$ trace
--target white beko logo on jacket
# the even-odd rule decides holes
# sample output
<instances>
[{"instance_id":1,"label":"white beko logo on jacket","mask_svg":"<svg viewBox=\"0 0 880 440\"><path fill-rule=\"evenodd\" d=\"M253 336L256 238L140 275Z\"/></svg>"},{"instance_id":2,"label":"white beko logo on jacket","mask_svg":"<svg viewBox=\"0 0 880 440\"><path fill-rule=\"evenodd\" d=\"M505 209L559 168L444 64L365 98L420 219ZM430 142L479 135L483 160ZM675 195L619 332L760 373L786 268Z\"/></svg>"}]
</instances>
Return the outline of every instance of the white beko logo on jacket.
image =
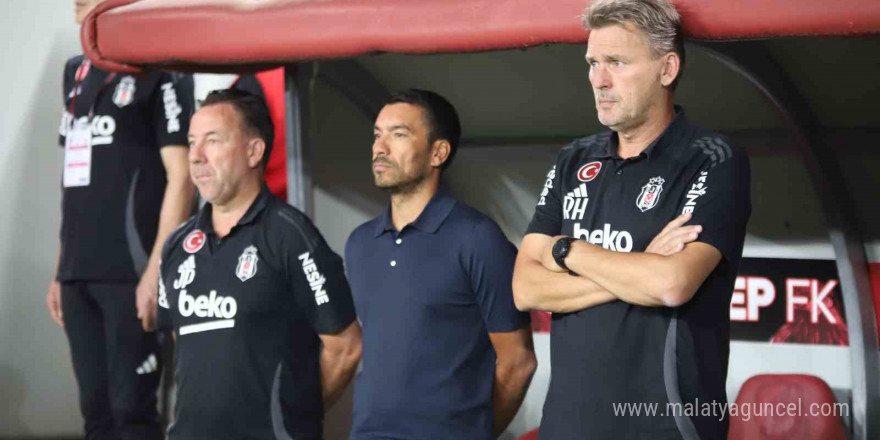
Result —
<instances>
[{"instance_id":1,"label":"white beko logo on jacket","mask_svg":"<svg viewBox=\"0 0 880 440\"><path fill-rule=\"evenodd\" d=\"M613 230L610 224L605 223L603 228L597 228L591 231L587 229L581 229L581 223L575 223L572 236L576 238L582 239L592 244L603 247L604 249L621 252L631 252L633 245L633 239L631 235L628 231L621 231Z\"/></svg>"},{"instance_id":2,"label":"white beko logo on jacket","mask_svg":"<svg viewBox=\"0 0 880 440\"><path fill-rule=\"evenodd\" d=\"M184 335L218 329L233 328L235 324L234 318L237 312L237 304L234 298L218 295L216 290L211 290L209 294L196 296L188 294L186 287L193 282L196 275L195 255L190 255L178 268L179 278L173 282L173 287L180 290L178 298L178 310L181 316L186 317L194 316L201 318L210 318L215 320L180 326L178 335Z\"/></svg>"},{"instance_id":3,"label":"white beko logo on jacket","mask_svg":"<svg viewBox=\"0 0 880 440\"><path fill-rule=\"evenodd\" d=\"M87 116L83 116L77 119L69 111L65 110L62 115L62 120L59 129L59 134L66 137L72 130L75 124L88 125L91 135L91 146L106 145L113 143L116 126L115 120L112 116L100 115L93 116L91 122Z\"/></svg>"}]
</instances>

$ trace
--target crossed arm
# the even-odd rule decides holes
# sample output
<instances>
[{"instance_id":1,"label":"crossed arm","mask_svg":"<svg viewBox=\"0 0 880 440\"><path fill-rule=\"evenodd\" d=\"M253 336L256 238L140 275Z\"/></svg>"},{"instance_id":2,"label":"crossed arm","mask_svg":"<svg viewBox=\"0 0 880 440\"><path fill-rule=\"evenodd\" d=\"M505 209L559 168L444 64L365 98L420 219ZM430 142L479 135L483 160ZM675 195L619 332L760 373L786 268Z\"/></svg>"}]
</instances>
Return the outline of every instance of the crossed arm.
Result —
<instances>
[{"instance_id":1,"label":"crossed arm","mask_svg":"<svg viewBox=\"0 0 880 440\"><path fill-rule=\"evenodd\" d=\"M702 230L699 225L683 226L692 216L686 213L670 222L652 241L644 253L624 253L609 251L580 240L573 243L565 264L578 276L572 276L555 263L550 251L558 238L540 234L529 234L523 240L516 262L513 281L514 300L519 310L541 310L553 312L573 312L617 300L644 306L656 306L677 307L689 301L706 278L721 260L721 253L710 245L694 241Z\"/></svg>"}]
</instances>

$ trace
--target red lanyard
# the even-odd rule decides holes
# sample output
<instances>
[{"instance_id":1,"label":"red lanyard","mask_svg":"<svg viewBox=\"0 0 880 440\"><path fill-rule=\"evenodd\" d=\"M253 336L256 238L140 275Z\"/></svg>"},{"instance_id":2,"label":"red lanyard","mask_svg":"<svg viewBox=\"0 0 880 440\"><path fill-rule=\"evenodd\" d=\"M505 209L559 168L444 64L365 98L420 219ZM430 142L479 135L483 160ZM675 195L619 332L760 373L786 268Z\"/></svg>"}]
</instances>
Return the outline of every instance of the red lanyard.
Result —
<instances>
[{"instance_id":1,"label":"red lanyard","mask_svg":"<svg viewBox=\"0 0 880 440\"><path fill-rule=\"evenodd\" d=\"M73 91L73 98L72 98L70 111L71 117L75 117L76 100L81 91L81 86L90 69L90 63L88 59L84 58L78 69L76 70L75 79L75 83ZM90 122L94 114L94 108L105 88L115 79L116 73L110 73L98 91L88 113L88 119Z\"/></svg>"}]
</instances>

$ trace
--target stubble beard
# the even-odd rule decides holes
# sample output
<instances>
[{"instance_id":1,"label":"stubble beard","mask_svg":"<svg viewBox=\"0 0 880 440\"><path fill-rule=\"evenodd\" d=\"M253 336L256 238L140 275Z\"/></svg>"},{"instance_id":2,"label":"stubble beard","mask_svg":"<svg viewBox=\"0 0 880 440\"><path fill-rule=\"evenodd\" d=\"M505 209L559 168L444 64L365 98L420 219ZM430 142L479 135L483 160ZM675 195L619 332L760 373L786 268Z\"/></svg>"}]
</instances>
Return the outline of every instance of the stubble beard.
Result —
<instances>
[{"instance_id":1,"label":"stubble beard","mask_svg":"<svg viewBox=\"0 0 880 440\"><path fill-rule=\"evenodd\" d=\"M377 187L392 195L403 195L413 193L420 187L427 177L425 173L419 173L419 174L408 179L404 177L392 182L385 183L381 182L379 176L374 176L375 183Z\"/></svg>"}]
</instances>

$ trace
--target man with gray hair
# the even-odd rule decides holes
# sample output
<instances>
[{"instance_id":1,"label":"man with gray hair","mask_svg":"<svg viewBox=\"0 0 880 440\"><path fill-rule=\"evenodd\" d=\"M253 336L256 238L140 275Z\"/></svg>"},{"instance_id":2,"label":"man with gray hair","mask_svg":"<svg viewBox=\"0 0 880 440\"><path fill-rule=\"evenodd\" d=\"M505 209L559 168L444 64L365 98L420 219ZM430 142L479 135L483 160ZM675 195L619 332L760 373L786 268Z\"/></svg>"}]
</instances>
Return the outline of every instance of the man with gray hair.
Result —
<instances>
[{"instance_id":1,"label":"man with gray hair","mask_svg":"<svg viewBox=\"0 0 880 440\"><path fill-rule=\"evenodd\" d=\"M549 173L517 258L513 284L516 306L522 310L541 310L554 312L551 328L551 378L539 439L722 439L727 437L726 396L725 388L729 351L729 307L750 211L748 156L720 135L688 123L681 107L674 105L674 90L684 65L684 47L678 12L665 0L597 0L588 10L583 22L591 32L586 55L599 121L612 130L577 140L563 149Z\"/></svg>"}]
</instances>

